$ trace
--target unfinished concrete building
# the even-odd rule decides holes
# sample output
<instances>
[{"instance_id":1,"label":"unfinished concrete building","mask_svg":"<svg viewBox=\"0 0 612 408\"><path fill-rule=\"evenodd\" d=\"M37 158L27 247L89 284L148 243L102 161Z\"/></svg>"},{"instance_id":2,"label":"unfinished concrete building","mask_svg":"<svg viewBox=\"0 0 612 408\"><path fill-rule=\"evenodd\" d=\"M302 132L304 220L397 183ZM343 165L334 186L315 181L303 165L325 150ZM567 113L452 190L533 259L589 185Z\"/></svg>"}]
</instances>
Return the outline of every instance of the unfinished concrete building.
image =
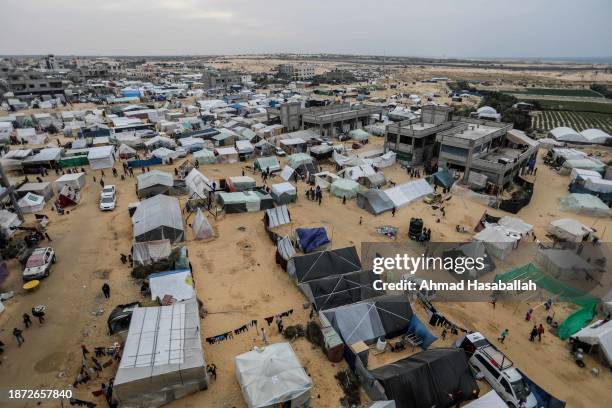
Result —
<instances>
[{"instance_id":1,"label":"unfinished concrete building","mask_svg":"<svg viewBox=\"0 0 612 408\"><path fill-rule=\"evenodd\" d=\"M370 105L362 105L339 104L321 107L315 107L304 109L302 113L302 129L313 129L322 136L334 137L352 130L361 128L375 121L375 115L382 115L382 107Z\"/></svg>"}]
</instances>

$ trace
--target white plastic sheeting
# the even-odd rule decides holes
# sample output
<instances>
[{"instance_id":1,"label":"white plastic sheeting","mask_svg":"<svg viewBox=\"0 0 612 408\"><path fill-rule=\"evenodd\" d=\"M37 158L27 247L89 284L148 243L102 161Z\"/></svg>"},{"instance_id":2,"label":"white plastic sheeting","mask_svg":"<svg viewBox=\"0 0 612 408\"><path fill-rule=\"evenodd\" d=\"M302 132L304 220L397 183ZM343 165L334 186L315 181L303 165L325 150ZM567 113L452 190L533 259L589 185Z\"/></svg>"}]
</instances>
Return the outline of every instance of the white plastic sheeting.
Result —
<instances>
[{"instance_id":1,"label":"white plastic sheeting","mask_svg":"<svg viewBox=\"0 0 612 408\"><path fill-rule=\"evenodd\" d=\"M463 406L463 408L507 408L508 406L503 399L499 396L495 390L492 390L487 393L481 397Z\"/></svg>"},{"instance_id":2,"label":"white plastic sheeting","mask_svg":"<svg viewBox=\"0 0 612 408\"><path fill-rule=\"evenodd\" d=\"M63 187L67 185L74 189L80 189L84 186L86 182L86 178L85 173L74 173L68 174L63 175L53 182L55 186L55 190L59 192Z\"/></svg>"},{"instance_id":3,"label":"white plastic sheeting","mask_svg":"<svg viewBox=\"0 0 612 408\"><path fill-rule=\"evenodd\" d=\"M283 180L287 181L290 180L295 170L292 167L285 165L280 174L280 176Z\"/></svg>"},{"instance_id":4,"label":"white plastic sheeting","mask_svg":"<svg viewBox=\"0 0 612 408\"><path fill-rule=\"evenodd\" d=\"M573 182L577 179L585 180L589 178L597 178L601 179L602 177L601 173L598 172L593 170L575 168L571 170L570 177L570 181Z\"/></svg>"},{"instance_id":5,"label":"white plastic sheeting","mask_svg":"<svg viewBox=\"0 0 612 408\"><path fill-rule=\"evenodd\" d=\"M290 224L291 220L288 209L286 205L281 206L265 210L268 222L268 228L272 229L282 225Z\"/></svg>"},{"instance_id":6,"label":"white plastic sheeting","mask_svg":"<svg viewBox=\"0 0 612 408\"><path fill-rule=\"evenodd\" d=\"M509 216L505 216L499 219L498 224L504 227L508 230L516 233L524 237L533 230L533 225L526 223L522 220L516 217Z\"/></svg>"},{"instance_id":7,"label":"white plastic sheeting","mask_svg":"<svg viewBox=\"0 0 612 408\"><path fill-rule=\"evenodd\" d=\"M386 190L384 190L385 193L394 204L396 208L400 208L409 204L428 194L433 194L433 189L429 183L423 179L420 180L408 182Z\"/></svg>"},{"instance_id":8,"label":"white plastic sheeting","mask_svg":"<svg viewBox=\"0 0 612 408\"><path fill-rule=\"evenodd\" d=\"M589 194L572 193L559 199L561 211L569 211L590 216L599 217L611 217L612 212L608 206L597 197Z\"/></svg>"},{"instance_id":9,"label":"white plastic sheeting","mask_svg":"<svg viewBox=\"0 0 612 408\"><path fill-rule=\"evenodd\" d=\"M238 155L238 151L233 147L222 147L214 149L219 163L236 163L239 159Z\"/></svg>"},{"instance_id":10,"label":"white plastic sheeting","mask_svg":"<svg viewBox=\"0 0 612 408\"><path fill-rule=\"evenodd\" d=\"M360 185L356 182L348 179L338 179L331 184L330 189L331 194L337 197L349 199L355 198L360 189Z\"/></svg>"},{"instance_id":11,"label":"white plastic sheeting","mask_svg":"<svg viewBox=\"0 0 612 408\"><path fill-rule=\"evenodd\" d=\"M115 160L114 153L114 146L101 146L99 147L95 147L90 149L88 155L88 160L91 168L95 170L109 168L113 168Z\"/></svg>"},{"instance_id":12,"label":"white plastic sheeting","mask_svg":"<svg viewBox=\"0 0 612 408\"><path fill-rule=\"evenodd\" d=\"M172 249L170 240L167 239L159 240L144 242L133 242L133 255L134 263L143 265L147 265L166 259L170 256Z\"/></svg>"},{"instance_id":13,"label":"white plastic sheeting","mask_svg":"<svg viewBox=\"0 0 612 408\"><path fill-rule=\"evenodd\" d=\"M14 227L20 226L22 222L21 222L16 214L3 209L0 209L0 229L5 236L10 238L14 234L16 230L12 229Z\"/></svg>"},{"instance_id":14,"label":"white plastic sheeting","mask_svg":"<svg viewBox=\"0 0 612 408\"><path fill-rule=\"evenodd\" d=\"M149 275L149 282L152 300L158 299L163 300L165 296L171 296L174 300L179 302L194 298L195 296L195 292L193 278L191 272L187 269L181 270L154 273Z\"/></svg>"},{"instance_id":15,"label":"white plastic sheeting","mask_svg":"<svg viewBox=\"0 0 612 408\"><path fill-rule=\"evenodd\" d=\"M607 180L599 178L588 178L585 180L584 187L587 189L594 192L605 193L612 193L612 180Z\"/></svg>"},{"instance_id":16,"label":"white plastic sheeting","mask_svg":"<svg viewBox=\"0 0 612 408\"><path fill-rule=\"evenodd\" d=\"M612 320L604 323L601 319L593 324L584 328L572 336L585 343L592 345L599 345L601 351L606 359L608 364L612 366Z\"/></svg>"},{"instance_id":17,"label":"white plastic sheeting","mask_svg":"<svg viewBox=\"0 0 612 408\"><path fill-rule=\"evenodd\" d=\"M23 213L33 213L38 212L43 210L45 203L44 197L32 193L28 193L18 201L18 205Z\"/></svg>"},{"instance_id":18,"label":"white plastic sheeting","mask_svg":"<svg viewBox=\"0 0 612 408\"><path fill-rule=\"evenodd\" d=\"M593 230L575 219L563 218L565 219L552 220L548 227L548 232L560 239L572 242L582 242L583 238L593 232Z\"/></svg>"},{"instance_id":19,"label":"white plastic sheeting","mask_svg":"<svg viewBox=\"0 0 612 408\"><path fill-rule=\"evenodd\" d=\"M191 196L196 196L200 198L206 198L209 192L212 191L212 185L209 179L196 169L194 167L190 172L185 178L185 182Z\"/></svg>"},{"instance_id":20,"label":"white plastic sheeting","mask_svg":"<svg viewBox=\"0 0 612 408\"><path fill-rule=\"evenodd\" d=\"M169 187L173 186L173 178L172 174L159 170L155 169L154 170L141 174L137 176L137 188L139 191L156 185L161 185Z\"/></svg>"},{"instance_id":21,"label":"white plastic sheeting","mask_svg":"<svg viewBox=\"0 0 612 408\"><path fill-rule=\"evenodd\" d=\"M236 371L236 376L248 408L255 408L276 406L291 401L291 407L308 406L312 381L305 371L289 343L277 343L239 355L235 357Z\"/></svg>"},{"instance_id":22,"label":"white plastic sheeting","mask_svg":"<svg viewBox=\"0 0 612 408\"><path fill-rule=\"evenodd\" d=\"M178 199L160 194L140 202L132 218L134 234L135 240L139 242L164 239L169 239L172 243L184 240L184 230L181 210Z\"/></svg>"},{"instance_id":23,"label":"white plastic sheeting","mask_svg":"<svg viewBox=\"0 0 612 408\"><path fill-rule=\"evenodd\" d=\"M503 260L507 257L516 246L520 237L510 234L502 228L496 228L492 226L487 226L487 227L475 235L474 235L473 239L484 243L488 253L497 258Z\"/></svg>"},{"instance_id":24,"label":"white plastic sheeting","mask_svg":"<svg viewBox=\"0 0 612 408\"><path fill-rule=\"evenodd\" d=\"M211 225L206 217L203 213L199 207L197 213L192 224L192 228L195 240L202 240L210 238L214 236L214 231Z\"/></svg>"}]
</instances>

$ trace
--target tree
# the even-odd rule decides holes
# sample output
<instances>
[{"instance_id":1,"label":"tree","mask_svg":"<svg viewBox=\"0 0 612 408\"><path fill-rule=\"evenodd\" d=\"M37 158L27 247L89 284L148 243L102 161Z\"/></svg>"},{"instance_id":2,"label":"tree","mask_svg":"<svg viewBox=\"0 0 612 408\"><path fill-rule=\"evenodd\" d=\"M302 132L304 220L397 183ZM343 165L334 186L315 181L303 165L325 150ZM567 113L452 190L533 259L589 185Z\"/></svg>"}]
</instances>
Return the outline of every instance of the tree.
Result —
<instances>
[{"instance_id":1,"label":"tree","mask_svg":"<svg viewBox=\"0 0 612 408\"><path fill-rule=\"evenodd\" d=\"M524 131L530 130L531 126L531 117L528 112L513 108L511 108L502 113L502 122L514 123L514 128Z\"/></svg>"}]
</instances>

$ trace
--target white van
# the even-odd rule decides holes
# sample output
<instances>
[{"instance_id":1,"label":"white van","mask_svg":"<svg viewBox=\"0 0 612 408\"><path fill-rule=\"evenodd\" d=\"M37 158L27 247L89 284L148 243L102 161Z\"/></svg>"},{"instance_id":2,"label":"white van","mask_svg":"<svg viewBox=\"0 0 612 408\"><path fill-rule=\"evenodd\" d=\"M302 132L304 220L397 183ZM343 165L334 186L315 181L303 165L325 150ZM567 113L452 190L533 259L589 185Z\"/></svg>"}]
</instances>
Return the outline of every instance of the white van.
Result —
<instances>
[{"instance_id":1,"label":"white van","mask_svg":"<svg viewBox=\"0 0 612 408\"><path fill-rule=\"evenodd\" d=\"M513 367L513 363L502 352L497 349L479 332L467 334L458 346L464 349L468 355L468 362L477 377L483 377L510 407L518 408L521 400L525 400L527 408L537 408L537 401L525 380L519 371Z\"/></svg>"}]
</instances>

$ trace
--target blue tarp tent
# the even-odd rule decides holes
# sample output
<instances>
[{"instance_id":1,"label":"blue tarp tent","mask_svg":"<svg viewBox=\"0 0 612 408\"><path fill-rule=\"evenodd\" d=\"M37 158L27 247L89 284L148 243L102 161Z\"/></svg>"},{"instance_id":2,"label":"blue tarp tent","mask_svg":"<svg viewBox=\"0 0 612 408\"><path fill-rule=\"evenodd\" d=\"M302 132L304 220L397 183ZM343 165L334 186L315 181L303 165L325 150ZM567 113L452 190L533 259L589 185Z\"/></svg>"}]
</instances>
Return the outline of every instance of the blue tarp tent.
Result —
<instances>
[{"instance_id":1,"label":"blue tarp tent","mask_svg":"<svg viewBox=\"0 0 612 408\"><path fill-rule=\"evenodd\" d=\"M408 332L414 334L422 339L422 343L420 345L423 350L427 350L432 343L438 338L431 334L424 324L413 314L411 317L408 329Z\"/></svg>"},{"instance_id":2,"label":"blue tarp tent","mask_svg":"<svg viewBox=\"0 0 612 408\"><path fill-rule=\"evenodd\" d=\"M313 251L330 243L330 241L327 235L325 228L321 227L316 228L299 228L295 230L297 234L299 243L304 253L308 253Z\"/></svg>"},{"instance_id":3,"label":"blue tarp tent","mask_svg":"<svg viewBox=\"0 0 612 408\"><path fill-rule=\"evenodd\" d=\"M531 391L535 397L537 401L537 406L543 408L563 408L566 406L566 402L558 399L547 392L525 375L525 373L519 370L518 370L525 380Z\"/></svg>"}]
</instances>

